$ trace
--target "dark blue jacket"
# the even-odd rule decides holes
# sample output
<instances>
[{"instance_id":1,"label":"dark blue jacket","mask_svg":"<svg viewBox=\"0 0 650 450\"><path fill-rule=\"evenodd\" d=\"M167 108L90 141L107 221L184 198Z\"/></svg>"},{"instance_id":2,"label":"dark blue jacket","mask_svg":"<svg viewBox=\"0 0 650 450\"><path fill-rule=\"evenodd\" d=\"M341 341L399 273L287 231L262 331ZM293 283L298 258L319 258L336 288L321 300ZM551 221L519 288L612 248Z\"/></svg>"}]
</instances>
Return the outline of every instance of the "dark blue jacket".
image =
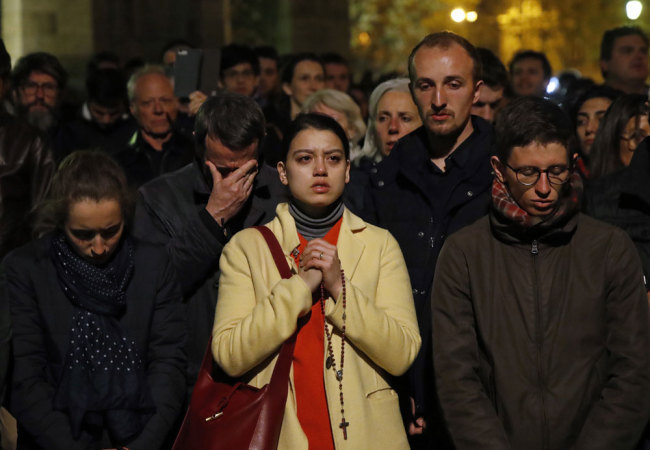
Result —
<instances>
[{"instance_id":1,"label":"dark blue jacket","mask_svg":"<svg viewBox=\"0 0 650 450\"><path fill-rule=\"evenodd\" d=\"M425 127L420 127L400 140L387 158L371 169L369 182L365 190L361 215L366 220L389 230L397 240L402 250L410 277L422 340L422 349L410 371L410 381L417 408L420 413L431 409L431 398L434 393L431 353L430 291L438 254L448 235L484 216L488 211L492 173L489 159L491 154L492 130L490 123L472 115L474 131L447 159L448 170L441 179L441 192L433 192L429 189L431 173L427 133Z\"/></svg>"}]
</instances>

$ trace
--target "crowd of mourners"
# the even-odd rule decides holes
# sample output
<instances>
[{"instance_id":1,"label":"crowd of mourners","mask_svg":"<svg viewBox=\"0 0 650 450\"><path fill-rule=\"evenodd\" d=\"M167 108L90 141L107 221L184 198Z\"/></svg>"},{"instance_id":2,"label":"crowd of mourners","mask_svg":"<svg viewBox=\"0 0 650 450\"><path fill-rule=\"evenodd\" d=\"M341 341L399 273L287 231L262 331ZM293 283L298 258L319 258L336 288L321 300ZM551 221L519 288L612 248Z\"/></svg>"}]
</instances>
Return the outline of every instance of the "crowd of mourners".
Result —
<instances>
[{"instance_id":1,"label":"crowd of mourners","mask_svg":"<svg viewBox=\"0 0 650 450\"><path fill-rule=\"evenodd\" d=\"M279 55L273 47L230 44L220 49L216 90L179 92L180 58L197 49L184 40L170 43L153 64L136 58L125 62L109 50L94 54L86 66L84 94L68 87L68 74L55 55L38 51L14 61L0 45L0 290L0 446L4 449L164 449L172 446L189 403L206 348L213 355L215 374L261 387L270 382L282 343L295 338L287 400L277 447L284 449L650 449L650 313L650 131L648 97L648 37L640 28L624 26L604 32L599 53L603 84L567 71L555 78L544 52L522 49L506 65L491 51L448 31L426 35L405 58L409 73L392 73L355 85L348 60L336 53ZM262 234L254 226L268 227L281 246L292 276L282 278Z\"/></svg>"}]
</instances>

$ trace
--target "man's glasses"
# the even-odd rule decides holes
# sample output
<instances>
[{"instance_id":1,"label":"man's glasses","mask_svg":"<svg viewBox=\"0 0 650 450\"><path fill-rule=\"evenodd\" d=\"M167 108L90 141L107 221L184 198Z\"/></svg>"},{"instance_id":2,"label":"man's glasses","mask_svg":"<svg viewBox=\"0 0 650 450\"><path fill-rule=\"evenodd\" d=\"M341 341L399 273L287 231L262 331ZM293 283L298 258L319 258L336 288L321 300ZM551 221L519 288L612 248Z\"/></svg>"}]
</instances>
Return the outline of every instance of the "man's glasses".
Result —
<instances>
[{"instance_id":1,"label":"man's glasses","mask_svg":"<svg viewBox=\"0 0 650 450\"><path fill-rule=\"evenodd\" d=\"M58 92L58 88L57 84L53 83L39 83L28 81L23 83L21 87L22 91L27 95L35 95L39 89L42 89L45 96L51 97L55 96Z\"/></svg>"},{"instance_id":2,"label":"man's glasses","mask_svg":"<svg viewBox=\"0 0 650 450\"><path fill-rule=\"evenodd\" d=\"M545 169L541 169L533 166L528 166L515 169L507 163L502 163L515 173L517 181L521 184L527 186L531 186L537 183L542 173L545 173L548 179L549 183L556 185L562 185L568 181L571 170L567 165L553 165Z\"/></svg>"}]
</instances>

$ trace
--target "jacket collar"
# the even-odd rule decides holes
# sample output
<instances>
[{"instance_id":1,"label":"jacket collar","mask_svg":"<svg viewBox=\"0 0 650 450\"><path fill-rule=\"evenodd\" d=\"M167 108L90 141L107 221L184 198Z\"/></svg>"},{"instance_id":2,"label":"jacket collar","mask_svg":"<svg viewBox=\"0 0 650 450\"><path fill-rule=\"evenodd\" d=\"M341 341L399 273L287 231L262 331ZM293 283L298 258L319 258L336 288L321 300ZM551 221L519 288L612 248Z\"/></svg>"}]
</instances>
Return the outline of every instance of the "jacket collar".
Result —
<instances>
[{"instance_id":1,"label":"jacket collar","mask_svg":"<svg viewBox=\"0 0 650 450\"><path fill-rule=\"evenodd\" d=\"M421 126L401 139L391 153L378 165L379 171L371 178L386 180L393 180L400 174L411 180L418 180L423 167L430 159L428 149L429 143L425 127ZM471 116L474 132L447 158L453 158L455 165L471 176L487 162L488 164L492 141L492 127L488 122L476 116Z\"/></svg>"},{"instance_id":2,"label":"jacket collar","mask_svg":"<svg viewBox=\"0 0 650 450\"><path fill-rule=\"evenodd\" d=\"M339 258L348 278L352 278L356 269L365 247L364 242L354 235L367 227L365 222L345 208L343 214L343 218L337 244ZM297 273L297 268L292 253L300 244L294 219L289 212L288 203L280 203L276 209L276 217L268 226L274 233L282 249L291 268Z\"/></svg>"}]
</instances>

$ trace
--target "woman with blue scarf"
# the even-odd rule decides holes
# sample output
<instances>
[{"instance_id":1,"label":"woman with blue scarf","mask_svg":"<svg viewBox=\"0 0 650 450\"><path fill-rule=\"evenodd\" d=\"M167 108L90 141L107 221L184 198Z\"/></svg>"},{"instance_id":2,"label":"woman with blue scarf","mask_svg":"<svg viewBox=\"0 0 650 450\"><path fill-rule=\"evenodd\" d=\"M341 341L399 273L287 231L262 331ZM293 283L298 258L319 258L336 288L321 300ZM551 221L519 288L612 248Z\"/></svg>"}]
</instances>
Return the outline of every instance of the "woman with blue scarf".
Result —
<instances>
[{"instance_id":1,"label":"woman with blue scarf","mask_svg":"<svg viewBox=\"0 0 650 450\"><path fill-rule=\"evenodd\" d=\"M18 448L76 449L105 448L157 449L163 445L181 410L185 391L183 340L184 322L182 305L174 274L163 249L134 241L127 231L133 205L123 172L111 158L99 152L76 152L63 161L52 183L49 201L39 211L39 228L47 234L10 254L3 262L0 274L0 295L10 302L13 333L13 365L9 398L10 410L18 421Z\"/></svg>"}]
</instances>

